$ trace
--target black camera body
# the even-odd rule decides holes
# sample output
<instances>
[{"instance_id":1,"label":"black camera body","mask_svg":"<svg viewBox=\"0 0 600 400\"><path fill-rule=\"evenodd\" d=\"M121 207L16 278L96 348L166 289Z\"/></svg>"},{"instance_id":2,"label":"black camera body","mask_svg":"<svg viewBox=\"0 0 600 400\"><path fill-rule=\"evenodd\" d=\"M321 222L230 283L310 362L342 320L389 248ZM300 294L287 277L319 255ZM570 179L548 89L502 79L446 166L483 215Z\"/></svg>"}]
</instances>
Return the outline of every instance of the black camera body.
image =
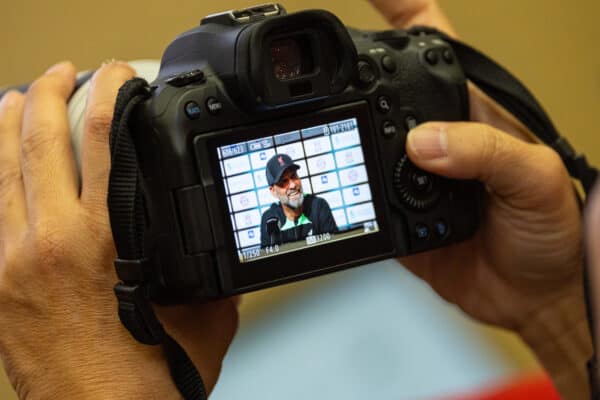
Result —
<instances>
[{"instance_id":1,"label":"black camera body","mask_svg":"<svg viewBox=\"0 0 600 400\"><path fill-rule=\"evenodd\" d=\"M450 46L437 35L421 30L369 32L347 29L332 13L316 10L287 15L281 6L275 4L207 16L198 27L179 36L165 51L158 78L152 84L152 97L136 107L130 126L139 161L145 205L144 247L152 299L160 302L175 303L227 296L314 276L394 256L404 256L444 246L470 238L477 229L481 213L481 186L478 182L450 180L421 171L408 160L404 147L408 131L421 122L433 120L452 121L467 120L469 111L466 78ZM291 222L265 216L282 206L266 177L267 162L284 167L285 154L293 161L304 201L302 217ZM274 241L272 234L311 220L310 230L293 242ZM335 220L335 229L319 232L318 223L306 209L318 207Z\"/></svg>"}]
</instances>

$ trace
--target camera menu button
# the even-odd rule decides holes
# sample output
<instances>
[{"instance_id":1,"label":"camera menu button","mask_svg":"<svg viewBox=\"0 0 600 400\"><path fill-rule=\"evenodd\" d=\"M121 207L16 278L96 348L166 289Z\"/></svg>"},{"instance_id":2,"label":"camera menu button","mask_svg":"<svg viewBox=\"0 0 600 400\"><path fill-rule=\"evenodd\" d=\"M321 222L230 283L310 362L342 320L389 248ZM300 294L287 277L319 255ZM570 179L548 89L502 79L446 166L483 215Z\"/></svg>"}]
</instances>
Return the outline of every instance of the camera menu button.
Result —
<instances>
[{"instance_id":1,"label":"camera menu button","mask_svg":"<svg viewBox=\"0 0 600 400\"><path fill-rule=\"evenodd\" d=\"M213 97L209 97L206 102L206 107L209 113L213 115L217 115L223 109L223 105L222 102L217 99Z\"/></svg>"}]
</instances>

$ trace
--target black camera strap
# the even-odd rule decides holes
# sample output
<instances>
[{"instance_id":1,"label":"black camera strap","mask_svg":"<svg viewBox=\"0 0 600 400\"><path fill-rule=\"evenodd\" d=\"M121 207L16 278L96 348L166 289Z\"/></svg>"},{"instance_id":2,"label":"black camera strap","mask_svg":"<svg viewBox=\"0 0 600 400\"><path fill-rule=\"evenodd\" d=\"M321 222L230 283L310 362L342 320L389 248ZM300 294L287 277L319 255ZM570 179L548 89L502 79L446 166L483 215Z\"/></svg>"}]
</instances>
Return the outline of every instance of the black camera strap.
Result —
<instances>
[{"instance_id":1,"label":"black camera strap","mask_svg":"<svg viewBox=\"0 0 600 400\"><path fill-rule=\"evenodd\" d=\"M108 202L112 232L118 256L115 263L117 273L122 282L117 284L114 289L119 305L119 318L135 339L142 343L150 345L162 345L167 359L171 375L179 391L186 400L206 400L207 394L203 381L195 366L183 348L166 332L157 318L150 301L148 284L149 280L148 264L144 252L145 209L137 155L129 127L130 116L137 105L151 96L150 87L144 79L134 78L124 84L119 91L110 133L111 170L109 179Z\"/></svg>"},{"instance_id":2,"label":"black camera strap","mask_svg":"<svg viewBox=\"0 0 600 400\"><path fill-rule=\"evenodd\" d=\"M122 323L139 342L151 345L163 344L171 374L179 390L186 400L206 399L207 394L200 375L183 348L165 332L152 309L148 285L150 273L144 249L145 209L142 184L136 151L129 127L129 118L136 105L151 97L151 91L146 81L136 78L127 82L119 92L110 136L111 158L112 162L109 185L108 204L112 229L118 256L115 262L117 273L122 282L116 285L115 290L119 303L119 316ZM461 42L431 28L425 27L414 27L410 33L435 34L451 44L468 78L487 94L513 114L543 142L557 151L572 177L580 181L587 196L595 182L598 171L589 165L584 155L577 153L565 138L560 135L543 109L530 92L510 73L483 54ZM595 351L587 366L593 399L600 400L600 383ZM586 298L587 314L594 347L596 349L592 307L586 265L584 272L584 283Z\"/></svg>"}]
</instances>

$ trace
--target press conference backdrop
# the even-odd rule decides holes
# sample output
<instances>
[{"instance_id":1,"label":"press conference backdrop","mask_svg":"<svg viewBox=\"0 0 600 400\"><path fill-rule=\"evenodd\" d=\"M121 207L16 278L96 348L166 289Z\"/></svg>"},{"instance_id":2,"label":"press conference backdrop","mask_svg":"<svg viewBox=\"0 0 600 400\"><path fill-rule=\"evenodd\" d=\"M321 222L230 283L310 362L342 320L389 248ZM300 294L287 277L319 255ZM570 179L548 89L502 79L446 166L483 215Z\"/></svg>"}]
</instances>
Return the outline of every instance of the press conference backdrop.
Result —
<instances>
[{"instance_id":1,"label":"press conference backdrop","mask_svg":"<svg viewBox=\"0 0 600 400\"><path fill-rule=\"evenodd\" d=\"M314 399L356 398L344 394L345 383L338 380L354 373L347 360L348 352L340 346L352 338L352 346L380 341L386 346L353 355L362 357L359 363L377 371L377 375L361 370L362 387L380 390L378 398L429 398L454 390L463 391L504 379L522 371L535 371L537 367L530 353L512 336L474 323L444 304L423 285L389 261L311 281L268 290L246 296L241 308L241 331L224 364L223 376L214 393L215 399L236 398L236 390L244 390L245 398L296 398L290 395L276 397L277 381L285 391L286 374L309 373L311 368L322 377L311 377L318 385L308 396ZM581 0L575 3L560 0L500 1L450 0L441 2L462 38L506 65L528 85L541 101L563 134L569 137L576 148L586 152L593 163L600 164L600 139L597 114L600 107L600 53L597 46L600 28L596 18L600 11L600 3L594 0ZM0 86L29 81L54 62L70 59L82 70L95 68L104 60L115 58L125 60L159 58L164 47L179 33L197 24L202 16L223 10L254 5L257 1L190 1L166 2L157 0L84 2L71 0L57 0L52 2L0 0L1 9L0 28ZM385 29L388 25L366 1L350 0L315 1L288 0L284 5L291 11L309 8L325 8L337 14L346 24L361 28ZM0 400L16 398L5 378L0 378ZM403 369L393 369L391 362L409 359L411 364ZM319 370L309 357L315 357L334 370ZM277 351L284 359L270 357ZM264 387L274 388L270 397ZM264 372L263 381L256 376Z\"/></svg>"}]
</instances>

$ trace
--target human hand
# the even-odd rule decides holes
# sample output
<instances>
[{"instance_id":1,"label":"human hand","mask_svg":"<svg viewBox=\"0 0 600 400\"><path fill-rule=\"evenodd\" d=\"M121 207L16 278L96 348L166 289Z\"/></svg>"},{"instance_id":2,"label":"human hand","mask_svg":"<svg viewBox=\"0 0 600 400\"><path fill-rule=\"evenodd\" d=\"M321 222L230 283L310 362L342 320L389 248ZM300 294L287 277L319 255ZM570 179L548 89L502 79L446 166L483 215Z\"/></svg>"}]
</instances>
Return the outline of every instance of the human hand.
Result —
<instances>
[{"instance_id":1,"label":"human hand","mask_svg":"<svg viewBox=\"0 0 600 400\"><path fill-rule=\"evenodd\" d=\"M486 123L429 123L421 125L408 134L407 151L412 161L422 169L452 178L481 180L487 187L484 217L479 231L471 240L452 246L405 258L401 260L411 271L429 283L436 292L478 320L517 331L532 348L553 377L558 388L566 398L583 398L588 394L584 365L590 350L583 298L582 274L583 258L580 210L570 178L558 155L546 146L532 143L528 131L510 115L473 85L469 85L471 120ZM421 0L370 0L396 27L405 28L413 24L431 25L456 36L455 32L435 1Z\"/></svg>"},{"instance_id":2,"label":"human hand","mask_svg":"<svg viewBox=\"0 0 600 400\"><path fill-rule=\"evenodd\" d=\"M561 292L570 281L579 285L582 261L579 208L569 177L558 155L545 146L526 143L484 124L423 124L408 135L407 152L412 161L425 170L453 178L464 179L478 179L487 185L488 191L487 211L480 231L474 239L463 244L404 259L404 263L414 272L428 281L442 296L464 308L468 313L481 320L512 329L518 329L532 312L545 302L545 284L552 293L555 289ZM370 0L391 22L402 28L415 24L427 24L456 35L454 30L434 0ZM515 133L524 130L496 104L480 96L471 89L471 118ZM493 309L487 309L484 299L488 299L494 303ZM522 290L524 294L513 293L512 288Z\"/></svg>"},{"instance_id":3,"label":"human hand","mask_svg":"<svg viewBox=\"0 0 600 400\"><path fill-rule=\"evenodd\" d=\"M10 380L20 399L111 398L169 399L181 397L173 384L161 347L138 344L120 324L113 288L117 278L112 265L115 255L106 202L110 162L108 136L117 90L135 72L124 63L111 63L100 67L92 81L85 116L80 191L71 143L66 104L75 84L75 69L69 62L54 66L34 82L27 94L7 93L0 103L0 354ZM213 303L159 309L158 314L166 329L186 350L196 365L209 392L215 384L223 357L237 328L237 311L232 299Z\"/></svg>"}]
</instances>

